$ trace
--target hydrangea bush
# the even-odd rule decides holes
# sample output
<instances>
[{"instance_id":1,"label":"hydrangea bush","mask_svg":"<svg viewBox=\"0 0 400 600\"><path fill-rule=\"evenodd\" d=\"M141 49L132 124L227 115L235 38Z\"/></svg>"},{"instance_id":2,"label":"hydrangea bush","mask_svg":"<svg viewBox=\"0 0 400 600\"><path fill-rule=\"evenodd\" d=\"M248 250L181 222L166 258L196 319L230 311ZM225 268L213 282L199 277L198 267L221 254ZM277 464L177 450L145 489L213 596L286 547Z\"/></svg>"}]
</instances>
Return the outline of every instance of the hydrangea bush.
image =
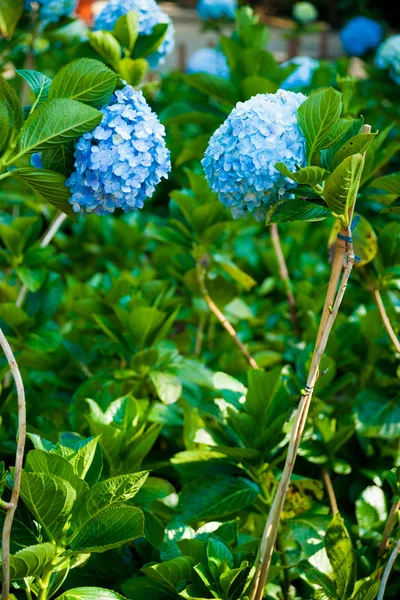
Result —
<instances>
[{"instance_id":1,"label":"hydrangea bush","mask_svg":"<svg viewBox=\"0 0 400 600\"><path fill-rule=\"evenodd\" d=\"M233 20L235 17L235 12L238 7L238 3L237 0L199 0L197 7L197 11L201 19L205 20L212 19L224 19L222 18Z\"/></svg>"},{"instance_id":2,"label":"hydrangea bush","mask_svg":"<svg viewBox=\"0 0 400 600\"><path fill-rule=\"evenodd\" d=\"M305 25L313 22L317 20L318 16L318 12L316 8L312 3L308 2L298 2L293 5L292 12L294 19L300 23L300 24Z\"/></svg>"},{"instance_id":3,"label":"hydrangea bush","mask_svg":"<svg viewBox=\"0 0 400 600\"><path fill-rule=\"evenodd\" d=\"M381 44L378 49L376 54L375 61L376 66L381 69L388 70L391 78L395 83L400 84L400 35L390 37Z\"/></svg>"},{"instance_id":4,"label":"hydrangea bush","mask_svg":"<svg viewBox=\"0 0 400 600\"><path fill-rule=\"evenodd\" d=\"M281 89L295 89L310 86L314 72L319 66L319 62L311 57L305 56L298 56L282 64L282 68L291 65L295 65L299 66L281 83Z\"/></svg>"},{"instance_id":5,"label":"hydrangea bush","mask_svg":"<svg viewBox=\"0 0 400 600\"><path fill-rule=\"evenodd\" d=\"M217 129L210 141L202 163L211 188L217 193L222 203L230 209L235 219L250 213L258 220L263 219L271 205L284 197L290 198L290 190L296 187L296 183L283 176L275 167L276 162L283 161L291 171L306 164L305 140L297 121L297 109L306 98L303 94L280 90L275 94L259 94L247 101L236 106L223 125Z\"/></svg>"},{"instance_id":6,"label":"hydrangea bush","mask_svg":"<svg viewBox=\"0 0 400 600\"><path fill-rule=\"evenodd\" d=\"M37 4L39 5L39 18L44 23L56 23L64 16L68 17L72 15L77 6L78 0L37 0ZM32 10L33 1L25 0L25 10Z\"/></svg>"},{"instance_id":7,"label":"hydrangea bush","mask_svg":"<svg viewBox=\"0 0 400 600\"><path fill-rule=\"evenodd\" d=\"M381 24L374 20L363 16L358 16L349 20L340 32L340 39L346 53L350 56L363 56L368 52L373 50L378 46L382 39L383 35L383 30Z\"/></svg>"},{"instance_id":8,"label":"hydrangea bush","mask_svg":"<svg viewBox=\"0 0 400 600\"><path fill-rule=\"evenodd\" d=\"M230 75L230 70L226 58L223 53L213 48L202 48L197 50L192 54L190 56L187 63L186 72L189 73L196 73L203 72L219 76L225 79L229 79Z\"/></svg>"}]
</instances>

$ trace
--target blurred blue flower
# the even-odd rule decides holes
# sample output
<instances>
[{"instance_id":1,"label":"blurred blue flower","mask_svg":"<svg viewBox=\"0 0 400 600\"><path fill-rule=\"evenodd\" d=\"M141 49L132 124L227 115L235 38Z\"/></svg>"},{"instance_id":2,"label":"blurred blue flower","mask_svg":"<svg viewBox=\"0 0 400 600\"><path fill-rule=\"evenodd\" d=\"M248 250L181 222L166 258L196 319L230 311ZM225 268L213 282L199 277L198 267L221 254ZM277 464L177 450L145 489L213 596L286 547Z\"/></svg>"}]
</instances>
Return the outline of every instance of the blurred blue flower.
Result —
<instances>
[{"instance_id":1,"label":"blurred blue flower","mask_svg":"<svg viewBox=\"0 0 400 600\"><path fill-rule=\"evenodd\" d=\"M281 83L281 88L286 90L291 89L295 89L310 86L314 71L319 67L319 62L311 57L305 56L298 56L280 65L283 67L294 64L299 66Z\"/></svg>"},{"instance_id":2,"label":"blurred blue flower","mask_svg":"<svg viewBox=\"0 0 400 600\"><path fill-rule=\"evenodd\" d=\"M146 199L152 195L157 185L163 177L167 178L171 168L170 155L164 140L165 130L146 102L141 91L136 91L127 84L122 90L116 91L109 104L101 110L104 116L100 124L92 132L86 133L75 144L75 170L65 184L70 187L71 195L69 201L75 212L84 211L102 215L114 212L117 207L127 212L142 208Z\"/></svg>"},{"instance_id":3,"label":"blurred blue flower","mask_svg":"<svg viewBox=\"0 0 400 600\"><path fill-rule=\"evenodd\" d=\"M42 160L42 156L40 152L38 152L32 154L30 162L32 167L39 169L43 168Z\"/></svg>"},{"instance_id":4,"label":"blurred blue flower","mask_svg":"<svg viewBox=\"0 0 400 600\"><path fill-rule=\"evenodd\" d=\"M76 8L78 0L35 0L39 5L39 17L42 22L52 23L56 23L64 16L70 16ZM27 11L32 11L31 0L25 0L24 6Z\"/></svg>"},{"instance_id":5,"label":"blurred blue flower","mask_svg":"<svg viewBox=\"0 0 400 600\"><path fill-rule=\"evenodd\" d=\"M146 57L151 67L155 68L159 65L165 63L165 57L173 51L175 43L174 36L175 32L173 24L170 18L158 5L154 0L110 0L100 13L95 17L94 24L94 30L107 30L112 31L118 18L132 11L136 11L139 16L138 30L141 35L150 35L156 25L167 23L168 27L165 37L160 45L155 52Z\"/></svg>"},{"instance_id":6,"label":"blurred blue flower","mask_svg":"<svg viewBox=\"0 0 400 600\"><path fill-rule=\"evenodd\" d=\"M230 75L230 70L228 66L226 58L223 53L213 48L206 48L197 49L188 59L186 71L188 73L197 73L202 72L214 75L217 75L226 79L229 79Z\"/></svg>"},{"instance_id":7,"label":"blurred blue flower","mask_svg":"<svg viewBox=\"0 0 400 600\"><path fill-rule=\"evenodd\" d=\"M203 20L224 18L234 20L235 18L235 13L238 7L238 3L237 0L199 0L197 7L197 11L201 19Z\"/></svg>"},{"instance_id":8,"label":"blurred blue flower","mask_svg":"<svg viewBox=\"0 0 400 600\"><path fill-rule=\"evenodd\" d=\"M396 35L388 38L380 45L377 51L375 61L376 66L381 69L389 69L389 75L393 81L400 85L400 35Z\"/></svg>"},{"instance_id":9,"label":"blurred blue flower","mask_svg":"<svg viewBox=\"0 0 400 600\"><path fill-rule=\"evenodd\" d=\"M272 204L281 199L291 198L290 191L297 184L283 176L275 167L276 162L284 162L290 170L305 166L306 162L305 138L297 122L297 109L307 97L302 94L281 90L274 94L260 94L243 103L238 103L226 120L217 130L211 138L202 163L206 176L213 191L217 193L222 203L231 210L233 217L237 218L250 213L258 220L262 220Z\"/></svg>"},{"instance_id":10,"label":"blurred blue flower","mask_svg":"<svg viewBox=\"0 0 400 600\"><path fill-rule=\"evenodd\" d=\"M363 16L358 16L349 20L340 32L340 39L345 52L350 56L364 56L368 51L373 50L378 46L382 39L383 35L383 31L382 27L378 22Z\"/></svg>"},{"instance_id":11,"label":"blurred blue flower","mask_svg":"<svg viewBox=\"0 0 400 600\"><path fill-rule=\"evenodd\" d=\"M315 6L309 2L298 2L293 5L292 12L293 18L297 21L302 24L306 24L310 23L314 21L318 18L318 12Z\"/></svg>"}]
</instances>

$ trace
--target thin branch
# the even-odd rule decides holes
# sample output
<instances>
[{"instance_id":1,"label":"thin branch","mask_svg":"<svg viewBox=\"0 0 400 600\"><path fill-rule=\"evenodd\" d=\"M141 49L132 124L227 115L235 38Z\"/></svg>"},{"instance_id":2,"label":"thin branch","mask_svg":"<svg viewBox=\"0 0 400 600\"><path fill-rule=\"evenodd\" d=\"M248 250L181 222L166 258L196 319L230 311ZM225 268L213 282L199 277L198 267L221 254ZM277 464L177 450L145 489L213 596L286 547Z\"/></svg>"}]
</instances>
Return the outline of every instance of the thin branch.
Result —
<instances>
[{"instance_id":1,"label":"thin branch","mask_svg":"<svg viewBox=\"0 0 400 600\"><path fill-rule=\"evenodd\" d=\"M271 238L279 266L280 276L285 288L286 293L289 305L290 313L293 326L296 336L300 336L300 331L296 309L296 305L289 274L282 248L277 224L271 224L270 228Z\"/></svg>"},{"instance_id":2,"label":"thin branch","mask_svg":"<svg viewBox=\"0 0 400 600\"><path fill-rule=\"evenodd\" d=\"M222 312L221 312L212 299L206 286L205 279L206 270L202 264L198 263L197 266L197 279L201 293L209 308L234 341L245 358L253 369L259 369L258 365L238 336L234 328Z\"/></svg>"},{"instance_id":3,"label":"thin branch","mask_svg":"<svg viewBox=\"0 0 400 600\"><path fill-rule=\"evenodd\" d=\"M64 222L68 218L65 213L60 212L50 225L48 229L45 233L40 243L40 247L43 248L47 247L50 243ZM28 291L28 287L24 284L21 289L18 296L16 303L18 307L22 306L25 300Z\"/></svg>"},{"instance_id":4,"label":"thin branch","mask_svg":"<svg viewBox=\"0 0 400 600\"><path fill-rule=\"evenodd\" d=\"M380 586L378 595L377 600L383 600L388 580L392 569L395 563L397 556L400 551L400 538L396 544L392 552L388 562L384 571Z\"/></svg>"},{"instance_id":5,"label":"thin branch","mask_svg":"<svg viewBox=\"0 0 400 600\"><path fill-rule=\"evenodd\" d=\"M324 483L328 496L331 508L332 514L334 515L339 513L338 505L332 483L330 475L327 469L324 468L322 471L322 479Z\"/></svg>"},{"instance_id":6,"label":"thin branch","mask_svg":"<svg viewBox=\"0 0 400 600\"><path fill-rule=\"evenodd\" d=\"M379 313L386 331L397 353L400 354L400 341L397 337L395 331L394 331L388 316L379 290L373 285L372 291Z\"/></svg>"},{"instance_id":7,"label":"thin branch","mask_svg":"<svg viewBox=\"0 0 400 600\"><path fill-rule=\"evenodd\" d=\"M12 524L19 497L26 433L26 407L24 386L19 369L11 348L1 329L0 330L0 345L6 357L13 377L16 385L18 401L18 433L16 457L13 478L13 487L10 501L8 505L3 527L2 538L2 560L3 578L1 600L8 600L9 596L10 582L10 540Z\"/></svg>"},{"instance_id":8,"label":"thin branch","mask_svg":"<svg viewBox=\"0 0 400 600\"><path fill-rule=\"evenodd\" d=\"M195 356L200 356L202 348L205 328L207 319L207 314L202 312L199 322L196 333L196 339L194 352Z\"/></svg>"},{"instance_id":9,"label":"thin branch","mask_svg":"<svg viewBox=\"0 0 400 600\"><path fill-rule=\"evenodd\" d=\"M386 524L384 530L381 542L380 543L378 553L381 557L385 556L389 545L389 540L397 518L397 516L400 510L400 499L394 501L391 507Z\"/></svg>"}]
</instances>

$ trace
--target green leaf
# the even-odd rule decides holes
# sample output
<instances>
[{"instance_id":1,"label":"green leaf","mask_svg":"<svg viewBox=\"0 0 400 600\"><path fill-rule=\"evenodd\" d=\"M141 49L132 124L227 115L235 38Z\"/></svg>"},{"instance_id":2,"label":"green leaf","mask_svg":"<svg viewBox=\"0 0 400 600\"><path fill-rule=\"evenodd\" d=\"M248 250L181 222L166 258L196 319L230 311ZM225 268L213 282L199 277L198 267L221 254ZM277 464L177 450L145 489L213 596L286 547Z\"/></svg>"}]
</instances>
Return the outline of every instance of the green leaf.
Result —
<instances>
[{"instance_id":1,"label":"green leaf","mask_svg":"<svg viewBox=\"0 0 400 600\"><path fill-rule=\"evenodd\" d=\"M59 146L57 146L51 149L42 151L42 160L43 168L51 171L55 171L68 178L72 172L75 160L74 153L74 142L68 142L70 143Z\"/></svg>"},{"instance_id":2,"label":"green leaf","mask_svg":"<svg viewBox=\"0 0 400 600\"><path fill-rule=\"evenodd\" d=\"M369 486L363 491L361 495L356 501L356 513L357 521L362 533L364 535L376 529L380 530L382 526L386 522L387 516L386 498L382 489L376 486Z\"/></svg>"},{"instance_id":3,"label":"green leaf","mask_svg":"<svg viewBox=\"0 0 400 600\"><path fill-rule=\"evenodd\" d=\"M177 402L181 395L182 391L182 384L179 378L174 374L156 371L152 371L150 374L150 378L156 390L159 399L164 403L168 405Z\"/></svg>"},{"instance_id":4,"label":"green leaf","mask_svg":"<svg viewBox=\"0 0 400 600\"><path fill-rule=\"evenodd\" d=\"M118 70L118 64L121 58L121 48L119 43L111 33L107 31L94 31L87 34L91 45L98 54L103 58L116 70Z\"/></svg>"},{"instance_id":5,"label":"green leaf","mask_svg":"<svg viewBox=\"0 0 400 600\"><path fill-rule=\"evenodd\" d=\"M183 556L158 564L152 565L147 567L143 567L142 570L150 579L168 588L176 589L181 582L193 580L193 568L195 565L195 560L191 557L187 556Z\"/></svg>"},{"instance_id":6,"label":"green leaf","mask_svg":"<svg viewBox=\"0 0 400 600\"><path fill-rule=\"evenodd\" d=\"M23 309L15 305L15 303L8 303L4 302L0 304L0 317L4 319L8 325L14 329L17 333L28 328L32 326L34 322L34 319L30 318L24 311Z\"/></svg>"},{"instance_id":7,"label":"green leaf","mask_svg":"<svg viewBox=\"0 0 400 600\"><path fill-rule=\"evenodd\" d=\"M146 431L139 434L131 443L131 447L126 456L125 463L130 469L134 470L140 468L143 460L151 450L160 433L163 425L158 423L153 423Z\"/></svg>"},{"instance_id":8,"label":"green leaf","mask_svg":"<svg viewBox=\"0 0 400 600\"><path fill-rule=\"evenodd\" d=\"M210 133L205 133L195 137L186 142L183 147L176 160L175 165L178 167L187 162L194 159L201 159L206 151L210 137Z\"/></svg>"},{"instance_id":9,"label":"green leaf","mask_svg":"<svg viewBox=\"0 0 400 600\"><path fill-rule=\"evenodd\" d=\"M362 133L350 138L344 143L342 147L338 150L334 156L332 164L332 169L334 169L348 157L355 154L364 154L368 149L371 145L375 138L376 133Z\"/></svg>"},{"instance_id":10,"label":"green leaf","mask_svg":"<svg viewBox=\"0 0 400 600\"><path fill-rule=\"evenodd\" d=\"M356 154L346 158L334 171L325 183L324 192L324 198L329 208L335 216L340 217L344 224L348 226L348 212L350 208L354 203L356 199L364 165L364 157L360 154Z\"/></svg>"},{"instance_id":11,"label":"green leaf","mask_svg":"<svg viewBox=\"0 0 400 600\"><path fill-rule=\"evenodd\" d=\"M143 536L144 526L144 519L142 511L136 507L128 506L118 506L110 508L104 510L89 521L74 536L70 542L71 549L75 552L103 552L110 549L118 547L128 542Z\"/></svg>"},{"instance_id":12,"label":"green leaf","mask_svg":"<svg viewBox=\"0 0 400 600\"><path fill-rule=\"evenodd\" d=\"M326 207L301 199L296 198L289 200L285 200L278 202L272 206L267 213L266 222L267 225L271 223L280 223L292 221L321 221L332 215L331 211Z\"/></svg>"},{"instance_id":13,"label":"green leaf","mask_svg":"<svg viewBox=\"0 0 400 600\"><path fill-rule=\"evenodd\" d=\"M380 581L375 581L372 580L368 581L364 581L358 589L352 598L352 600L375 600L378 594L380 586Z\"/></svg>"},{"instance_id":14,"label":"green leaf","mask_svg":"<svg viewBox=\"0 0 400 600\"><path fill-rule=\"evenodd\" d=\"M24 122L23 114L21 105L19 100L14 90L4 78L1 74L0 76L0 99L4 100L7 106L8 111L11 118L13 128L17 131L21 128Z\"/></svg>"},{"instance_id":15,"label":"green leaf","mask_svg":"<svg viewBox=\"0 0 400 600\"><path fill-rule=\"evenodd\" d=\"M156 583L145 577L135 577L126 581L122 585L122 590L129 598L134 599L159 600L180 600L181 596L176 593L175 591L170 588L169 589Z\"/></svg>"},{"instance_id":16,"label":"green leaf","mask_svg":"<svg viewBox=\"0 0 400 600\"><path fill-rule=\"evenodd\" d=\"M88 438L82 446L75 452L67 457L67 459L72 465L77 476L82 479L86 479L90 484L92 483L87 476L96 461L95 457L98 450L98 438Z\"/></svg>"},{"instance_id":17,"label":"green leaf","mask_svg":"<svg viewBox=\"0 0 400 600\"><path fill-rule=\"evenodd\" d=\"M24 0L1 0L0 9L0 33L4 36L11 37L13 34L20 18L22 16L24 4Z\"/></svg>"},{"instance_id":18,"label":"green leaf","mask_svg":"<svg viewBox=\"0 0 400 600\"><path fill-rule=\"evenodd\" d=\"M11 128L9 115L6 102L0 98L0 129L2 133L0 141L0 151L6 146L9 136Z\"/></svg>"},{"instance_id":19,"label":"green leaf","mask_svg":"<svg viewBox=\"0 0 400 600\"><path fill-rule=\"evenodd\" d=\"M49 100L61 98L67 98L79 101L94 107L99 108L108 102L114 90L117 78L117 75L101 62L97 60L85 58L80 58L64 66L55 76L49 92Z\"/></svg>"},{"instance_id":20,"label":"green leaf","mask_svg":"<svg viewBox=\"0 0 400 600\"><path fill-rule=\"evenodd\" d=\"M90 520L102 512L104 509L109 508L116 504L120 504L129 500L135 496L146 480L148 476L148 471L135 473L119 476L105 480L94 485L79 499L72 514L71 526L74 530L80 528Z\"/></svg>"},{"instance_id":21,"label":"green leaf","mask_svg":"<svg viewBox=\"0 0 400 600\"><path fill-rule=\"evenodd\" d=\"M279 171L284 175L294 181L300 184L309 185L314 185L324 180L329 176L329 172L321 167L311 166L306 167L301 169L296 172L292 173L288 168L283 162L279 162L275 164L275 168Z\"/></svg>"},{"instance_id":22,"label":"green leaf","mask_svg":"<svg viewBox=\"0 0 400 600\"><path fill-rule=\"evenodd\" d=\"M0 237L3 243L10 252L18 257L20 255L23 249L24 245L24 240L22 234L17 230L11 226L8 226L3 223L0 223Z\"/></svg>"},{"instance_id":23,"label":"green leaf","mask_svg":"<svg viewBox=\"0 0 400 600\"><path fill-rule=\"evenodd\" d=\"M391 174L382 176L373 180L369 185L373 188L381 189L387 191L392 194L396 194L400 196L400 172L396 172Z\"/></svg>"},{"instance_id":24,"label":"green leaf","mask_svg":"<svg viewBox=\"0 0 400 600\"><path fill-rule=\"evenodd\" d=\"M315 153L325 147L334 126L337 122L340 116L342 109L342 105L341 94L332 88L325 90L313 94L304 101L300 106L297 114L299 124L306 138L306 142L307 154L310 160Z\"/></svg>"},{"instance_id":25,"label":"green leaf","mask_svg":"<svg viewBox=\"0 0 400 600\"><path fill-rule=\"evenodd\" d=\"M135 60L130 58L123 58L119 64L119 72L122 78L122 79L126 80L129 85L135 86L139 85L145 76L147 72L149 67L148 63L145 59L139 58Z\"/></svg>"},{"instance_id":26,"label":"green leaf","mask_svg":"<svg viewBox=\"0 0 400 600\"><path fill-rule=\"evenodd\" d=\"M307 568L304 572L305 577L309 582L322 588L329 598L337 599L337 593L334 581L326 574L319 570L315 568Z\"/></svg>"},{"instance_id":27,"label":"green leaf","mask_svg":"<svg viewBox=\"0 0 400 600\"><path fill-rule=\"evenodd\" d=\"M114 27L113 32L114 37L119 41L121 45L131 53L137 40L139 34L138 30L139 18L139 14L135 11L131 11L126 14L119 17Z\"/></svg>"},{"instance_id":28,"label":"green leaf","mask_svg":"<svg viewBox=\"0 0 400 600\"><path fill-rule=\"evenodd\" d=\"M12 175L30 185L33 189L49 201L54 206L66 214L75 221L76 216L69 201L70 195L69 188L65 186L66 178L59 173L45 169L38 169L26 167L22 167L14 170Z\"/></svg>"},{"instance_id":29,"label":"green leaf","mask_svg":"<svg viewBox=\"0 0 400 600\"><path fill-rule=\"evenodd\" d=\"M67 591L57 598L57 600L126 600L125 597L113 591L101 588L95 587L83 587L79 588L75 588Z\"/></svg>"},{"instance_id":30,"label":"green leaf","mask_svg":"<svg viewBox=\"0 0 400 600\"><path fill-rule=\"evenodd\" d=\"M28 70L22 69L15 72L22 77L28 84L38 103L47 100L50 87L52 82L51 78L48 77L42 73L34 70Z\"/></svg>"},{"instance_id":31,"label":"green leaf","mask_svg":"<svg viewBox=\"0 0 400 600\"><path fill-rule=\"evenodd\" d=\"M140 35L137 40L134 46L134 50L133 54L134 58L144 58L150 55L156 51L162 43L166 35L169 25L168 23L157 23L152 30L151 34L147 35Z\"/></svg>"},{"instance_id":32,"label":"green leaf","mask_svg":"<svg viewBox=\"0 0 400 600\"><path fill-rule=\"evenodd\" d=\"M221 77L214 75L203 73L187 74L183 76L186 83L191 86L201 91L207 95L216 99L223 103L233 105L237 102L237 96L235 88L231 82Z\"/></svg>"},{"instance_id":33,"label":"green leaf","mask_svg":"<svg viewBox=\"0 0 400 600\"><path fill-rule=\"evenodd\" d=\"M250 98L258 94L272 93L276 92L279 86L278 84L264 77L257 75L252 75L244 78L240 83L240 90L245 100Z\"/></svg>"},{"instance_id":34,"label":"green leaf","mask_svg":"<svg viewBox=\"0 0 400 600\"><path fill-rule=\"evenodd\" d=\"M135 345L141 350L143 350L145 346L149 346L156 335L158 330L164 323L166 318L166 314L153 307L140 307L135 309L131 315L128 315L129 323L129 328Z\"/></svg>"},{"instance_id":35,"label":"green leaf","mask_svg":"<svg viewBox=\"0 0 400 600\"><path fill-rule=\"evenodd\" d=\"M21 479L21 496L23 501L36 518L52 536L56 537L61 533L67 519L72 510L76 497L76 492L70 483L57 476L39 473L32 473L23 471Z\"/></svg>"},{"instance_id":36,"label":"green leaf","mask_svg":"<svg viewBox=\"0 0 400 600\"><path fill-rule=\"evenodd\" d=\"M324 540L325 547L330 563L332 567L338 593L341 600L346 600L351 597L353 592L356 578L356 559L354 549L351 540L340 515L335 515L332 520L327 530Z\"/></svg>"},{"instance_id":37,"label":"green leaf","mask_svg":"<svg viewBox=\"0 0 400 600\"><path fill-rule=\"evenodd\" d=\"M400 406L396 398L390 399L384 393L380 394L373 390L363 390L356 398L353 409L356 424L356 428L360 435L371 438L394 440L400 436Z\"/></svg>"},{"instance_id":38,"label":"green leaf","mask_svg":"<svg viewBox=\"0 0 400 600\"><path fill-rule=\"evenodd\" d=\"M78 496L88 490L88 485L75 474L73 467L68 460L61 456L44 451L45 450L36 449L29 452L26 459L25 468L25 472L35 472L45 474L55 475L69 482L75 490Z\"/></svg>"},{"instance_id":39,"label":"green leaf","mask_svg":"<svg viewBox=\"0 0 400 600\"><path fill-rule=\"evenodd\" d=\"M24 548L10 557L10 580L16 580L41 574L44 568L51 563L55 555L55 548L54 544L48 543L42 543Z\"/></svg>"},{"instance_id":40,"label":"green leaf","mask_svg":"<svg viewBox=\"0 0 400 600\"><path fill-rule=\"evenodd\" d=\"M214 580L218 581L224 566L227 565L229 568L233 568L234 564L233 556L228 546L220 540L213 537L210 537L207 543L206 549L207 563L208 568Z\"/></svg>"},{"instance_id":41,"label":"green leaf","mask_svg":"<svg viewBox=\"0 0 400 600\"><path fill-rule=\"evenodd\" d=\"M102 113L91 107L70 99L56 99L41 104L37 110L28 117L20 133L20 151L27 153L52 148L56 145L63 144L80 136L84 133L91 130L99 124L102 118Z\"/></svg>"}]
</instances>

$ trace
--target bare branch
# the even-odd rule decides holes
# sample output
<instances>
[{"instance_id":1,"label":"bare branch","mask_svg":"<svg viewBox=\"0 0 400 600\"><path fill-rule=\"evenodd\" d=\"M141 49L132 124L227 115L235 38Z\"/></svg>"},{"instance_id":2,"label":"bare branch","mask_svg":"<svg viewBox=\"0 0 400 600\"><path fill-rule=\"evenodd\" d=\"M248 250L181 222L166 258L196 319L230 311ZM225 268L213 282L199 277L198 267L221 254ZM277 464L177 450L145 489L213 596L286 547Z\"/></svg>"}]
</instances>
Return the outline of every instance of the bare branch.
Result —
<instances>
[{"instance_id":1,"label":"bare branch","mask_svg":"<svg viewBox=\"0 0 400 600\"><path fill-rule=\"evenodd\" d=\"M392 552L383 574L380 586L378 595L377 600L383 600L388 580L392 569L395 563L397 556L400 551L400 538L396 544Z\"/></svg>"}]
</instances>

